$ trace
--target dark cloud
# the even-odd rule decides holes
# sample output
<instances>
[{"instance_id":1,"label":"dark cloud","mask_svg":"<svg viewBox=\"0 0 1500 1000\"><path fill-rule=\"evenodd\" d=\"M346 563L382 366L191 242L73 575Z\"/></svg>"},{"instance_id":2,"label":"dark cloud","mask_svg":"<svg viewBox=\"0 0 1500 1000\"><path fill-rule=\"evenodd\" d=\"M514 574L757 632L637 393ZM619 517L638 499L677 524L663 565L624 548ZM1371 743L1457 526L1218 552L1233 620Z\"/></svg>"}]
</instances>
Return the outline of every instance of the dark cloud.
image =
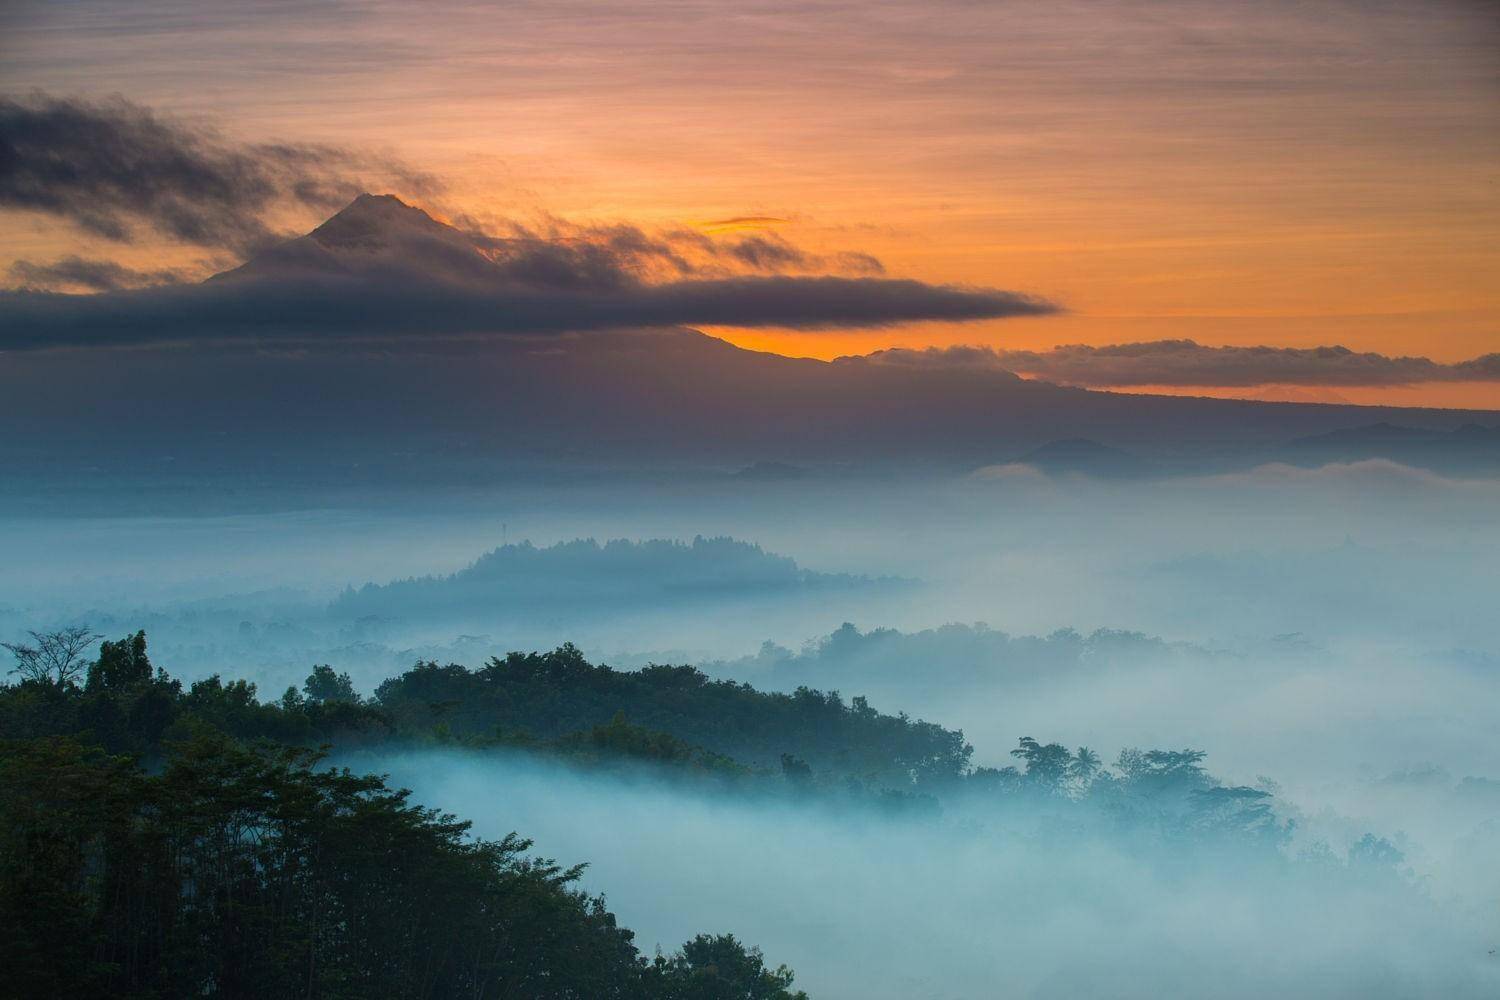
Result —
<instances>
[{"instance_id":1,"label":"dark cloud","mask_svg":"<svg viewBox=\"0 0 1500 1000\"><path fill-rule=\"evenodd\" d=\"M695 230L678 228L649 232L628 223L580 224L549 217L541 227L501 218L485 224L461 214L455 224L469 241L490 250L512 253L522 249L538 257L565 257L581 261L588 256L645 280L680 277L728 277L743 273L828 273L871 276L885 274L883 262L870 254L857 252L819 254L803 249L775 233L757 233L738 237L710 235Z\"/></svg>"},{"instance_id":2,"label":"dark cloud","mask_svg":"<svg viewBox=\"0 0 1500 1000\"><path fill-rule=\"evenodd\" d=\"M805 257L802 252L774 234L744 237L731 245L730 252L734 257L759 270L777 271L790 267L805 267Z\"/></svg>"},{"instance_id":3,"label":"dark cloud","mask_svg":"<svg viewBox=\"0 0 1500 1000\"><path fill-rule=\"evenodd\" d=\"M839 268L856 273L875 274L885 274L885 268L882 262L872 255L860 252L846 252L835 255L834 262Z\"/></svg>"},{"instance_id":4,"label":"dark cloud","mask_svg":"<svg viewBox=\"0 0 1500 1000\"><path fill-rule=\"evenodd\" d=\"M876 275L885 273L884 265L876 258L864 253L844 253L828 256L807 253L776 234L765 233L748 236L729 242L722 251L735 260L754 270L771 272L792 271L839 271L857 274Z\"/></svg>"},{"instance_id":5,"label":"dark cloud","mask_svg":"<svg viewBox=\"0 0 1500 1000\"><path fill-rule=\"evenodd\" d=\"M149 233L235 252L247 263L199 285L184 285L178 271L138 271L108 260L67 257L52 263L17 262L10 271L16 290L0 293L0 349L214 340L343 341L354 337L421 345L442 338L696 324L747 327L873 327L919 320L961 321L1053 312L1053 305L1018 293L883 279L881 262L866 254L813 254L769 232L708 234L690 228L651 232L625 223L581 225L547 217L530 225L506 219L485 228L463 216L450 226L391 196L358 195L365 174L397 169L355 153L321 145L234 144L212 130L177 122L119 98L102 103L38 96L0 102L0 207L46 212L69 220L105 241L129 241ZM326 209L348 205L304 238L278 239L267 220L289 206ZM56 294L80 288L96 295Z\"/></svg>"},{"instance_id":6,"label":"dark cloud","mask_svg":"<svg viewBox=\"0 0 1500 1000\"><path fill-rule=\"evenodd\" d=\"M692 324L746 327L874 327L919 320L962 321L1054 312L1054 305L1008 291L931 285L916 281L830 275L726 274L711 257L708 271L684 256L686 245L650 236L630 226L614 226L543 235L518 230L496 237L448 226L393 197L365 195L306 236L279 244L241 266L200 284L76 295L28 291L0 292L0 349L234 340L332 342L360 339L396 342L408 349L441 339Z\"/></svg>"},{"instance_id":7,"label":"dark cloud","mask_svg":"<svg viewBox=\"0 0 1500 1000\"><path fill-rule=\"evenodd\" d=\"M746 327L780 326L799 328L874 327L919 320L961 321L1051 312L1046 303L1004 291L934 286L908 280L831 277L753 276L597 287L497 286L490 289L391 273L385 282L365 277L261 278L89 295L24 292L0 293L0 349L142 344L188 340L284 340L389 339L413 344L442 337L549 333L628 327L661 327L688 324Z\"/></svg>"},{"instance_id":8,"label":"dark cloud","mask_svg":"<svg viewBox=\"0 0 1500 1000\"><path fill-rule=\"evenodd\" d=\"M391 163L325 145L235 144L213 130L176 121L120 98L95 102L37 94L21 99L0 99L0 207L36 211L64 217L92 235L119 242L132 241L143 227L180 241L243 252L267 245L277 237L265 219L270 211L289 204L328 211L348 201L376 179L411 190L430 189L432 182Z\"/></svg>"},{"instance_id":9,"label":"dark cloud","mask_svg":"<svg viewBox=\"0 0 1500 1000\"><path fill-rule=\"evenodd\" d=\"M743 215L714 220L703 223L704 227L712 229L717 228L757 228L784 223L790 220L782 217L759 215Z\"/></svg>"},{"instance_id":10,"label":"dark cloud","mask_svg":"<svg viewBox=\"0 0 1500 1000\"><path fill-rule=\"evenodd\" d=\"M1457 363L1439 363L1425 357L1394 357L1371 352L1359 353L1340 346L1308 348L1205 346L1190 340L1165 340L1104 346L1064 345L1045 351L996 350L982 347L932 348L921 350L893 349L843 361L926 367L983 367L1008 370L1063 384L1100 387L1165 385L1180 386L1259 386L1264 385L1397 386L1428 382L1500 381L1500 352Z\"/></svg>"},{"instance_id":11,"label":"dark cloud","mask_svg":"<svg viewBox=\"0 0 1500 1000\"><path fill-rule=\"evenodd\" d=\"M21 260L11 265L8 273L22 289L37 291L80 287L89 291L112 291L153 286L179 284L187 280L187 274L181 270L171 269L141 270L130 268L113 261L69 255L49 263L39 263Z\"/></svg>"}]
</instances>

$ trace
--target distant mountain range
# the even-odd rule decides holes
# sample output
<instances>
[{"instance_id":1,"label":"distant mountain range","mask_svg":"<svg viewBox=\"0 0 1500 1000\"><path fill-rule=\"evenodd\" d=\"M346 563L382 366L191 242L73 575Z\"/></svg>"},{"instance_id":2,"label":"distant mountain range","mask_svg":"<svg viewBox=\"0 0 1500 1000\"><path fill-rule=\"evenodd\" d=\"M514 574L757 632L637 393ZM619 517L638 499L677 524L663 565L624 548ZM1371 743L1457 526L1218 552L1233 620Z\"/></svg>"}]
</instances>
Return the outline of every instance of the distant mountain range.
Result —
<instances>
[{"instance_id":1,"label":"distant mountain range","mask_svg":"<svg viewBox=\"0 0 1500 1000\"><path fill-rule=\"evenodd\" d=\"M1455 474L1500 474L1500 425L1486 426L1476 423L1466 423L1452 430L1446 430L1380 422L1296 439L1279 450L1278 457L1293 464L1311 465L1379 459Z\"/></svg>"},{"instance_id":2,"label":"distant mountain range","mask_svg":"<svg viewBox=\"0 0 1500 1000\"><path fill-rule=\"evenodd\" d=\"M1450 431L1380 422L1294 439L1262 457L1268 460L1309 467L1376 460L1384 460L1442 473L1463 476L1487 476L1500 474L1500 424L1490 427L1470 422ZM1013 459L1010 464L1028 466L1052 475L1080 475L1102 479L1125 479L1149 477L1162 472L1153 462L1127 451L1084 438L1052 441Z\"/></svg>"},{"instance_id":3,"label":"distant mountain range","mask_svg":"<svg viewBox=\"0 0 1500 1000\"><path fill-rule=\"evenodd\" d=\"M1500 412L1380 408L1120 394L1062 387L987 368L900 366L860 357L826 362L746 350L687 328L519 334L506 316L503 336L403 338L400 343L360 343L345 336L296 344L215 343L212 329L186 347L10 352L0 366L0 460L16 475L60 478L113 474L386 484L480 483L537 469L692 466L764 481L787 480L821 467L966 471L1029 454L1039 464L1109 475L1219 469L1270 460L1334 460L1380 455L1415 464L1462 468L1471 453L1491 454ZM428 272L444 275L442 284L422 283L418 304L441 309L437 288L458 288L488 265L476 237L391 198L364 196L317 228L200 285L199 300L226 295L244 324L273 323L286 301L264 299L259 291L285 281L307 292L295 305L310 322L326 307L328 324L348 332L350 304L369 291L368 317L389 327L390 289ZM314 291L335 280L340 296L324 301ZM415 306L399 322L422 326L424 312ZM1369 429L1389 424L1410 428L1411 435Z\"/></svg>"}]
</instances>

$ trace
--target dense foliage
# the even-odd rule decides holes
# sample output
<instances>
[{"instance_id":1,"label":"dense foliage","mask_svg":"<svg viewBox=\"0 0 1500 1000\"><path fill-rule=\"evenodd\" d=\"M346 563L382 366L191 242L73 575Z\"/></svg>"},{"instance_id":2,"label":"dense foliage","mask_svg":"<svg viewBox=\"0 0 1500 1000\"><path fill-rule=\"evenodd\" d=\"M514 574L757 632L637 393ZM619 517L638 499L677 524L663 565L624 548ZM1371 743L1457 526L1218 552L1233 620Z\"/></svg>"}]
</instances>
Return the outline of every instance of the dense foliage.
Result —
<instances>
[{"instance_id":1,"label":"dense foliage","mask_svg":"<svg viewBox=\"0 0 1500 1000\"><path fill-rule=\"evenodd\" d=\"M713 675L762 678L764 686L784 690L803 684L821 687L858 684L865 690L896 692L948 689L1066 675L1093 668L1115 669L1208 657L1207 651L1129 631L1102 628L1086 635L1071 629L1060 629L1046 636L1016 636L982 625L955 624L914 632L878 627L863 632L847 621L841 627L796 651L768 642L753 656L705 665Z\"/></svg>"},{"instance_id":2,"label":"dense foliage","mask_svg":"<svg viewBox=\"0 0 1500 1000\"><path fill-rule=\"evenodd\" d=\"M1291 833L1268 788L1223 786L1206 772L1201 750L1124 750L1109 768L1094 751L1022 737L1007 768L972 767L963 734L809 689L778 695L670 665L625 672L590 664L572 647L493 659L479 670L425 663L385 683L366 701L343 673L316 666L302 687L262 703L252 683L210 677L185 687L150 663L143 632L101 644L96 660L84 658L86 630L12 644L21 682L0 687L0 914L12 931L6 955L13 973L0 992L28 996L168 996L653 997L686 1000L775 1000L792 996L790 976L729 936L699 936L674 955L645 960L600 900L573 888L578 871L530 857L524 839L472 840L462 821L412 804L380 779L325 767L319 746L332 745L348 761L369 750L419 746L547 755L579 768L634 768L812 803L854 802L922 817L949 810L967 827L1054 838L1081 832L1187 859L1219 844L1274 864ZM1387 842L1366 836L1349 855L1348 866L1392 870L1402 858Z\"/></svg>"},{"instance_id":3,"label":"dense foliage","mask_svg":"<svg viewBox=\"0 0 1500 1000\"><path fill-rule=\"evenodd\" d=\"M343 751L398 742L437 742L516 747L599 761L634 759L671 764L725 777L810 772L876 789L908 792L936 790L966 774L972 750L961 733L902 715L883 715L858 696L847 703L835 692L766 693L733 681L715 681L689 666L653 666L631 672L588 663L572 644L544 653L512 653L473 671L456 664L423 663L378 687L372 700L361 699L346 675L316 666L301 690L290 689L274 701L260 702L254 683L210 677L187 686L149 665L143 632L105 644L85 683L24 683L0 692L0 739L88 732L106 750L147 755L205 728L240 738L307 746L334 744Z\"/></svg>"},{"instance_id":4,"label":"dense foliage","mask_svg":"<svg viewBox=\"0 0 1500 1000\"><path fill-rule=\"evenodd\" d=\"M391 732L379 710L358 704L345 679L321 669L279 703L260 705L250 684L203 681L185 691L148 661L142 634L102 646L83 683L32 676L0 693L0 918L9 929L0 995L70 997L491 997L722 1000L795 998L787 969L767 969L759 953L727 935L697 937L676 954L645 959L602 902L571 887L581 871L528 856L529 842L513 834L497 842L470 839L463 821L413 804L379 778L321 766L321 753L295 744L326 736L362 739ZM98 743L153 759L152 770ZM280 745L234 738L276 736Z\"/></svg>"},{"instance_id":5,"label":"dense foliage","mask_svg":"<svg viewBox=\"0 0 1500 1000\"><path fill-rule=\"evenodd\" d=\"M694 667L657 665L631 672L588 663L575 647L566 645L548 653L511 653L472 672L462 666L424 663L376 688L375 701L401 730L419 730L442 724L457 736L521 730L547 740L605 724L619 711L631 722L757 767L778 769L785 754L805 762L816 771L856 778L877 787L931 789L958 778L967 770L972 750L961 733L903 715L880 714L859 696L846 703L837 693L801 688L789 694L764 692L731 680L712 680Z\"/></svg>"}]
</instances>

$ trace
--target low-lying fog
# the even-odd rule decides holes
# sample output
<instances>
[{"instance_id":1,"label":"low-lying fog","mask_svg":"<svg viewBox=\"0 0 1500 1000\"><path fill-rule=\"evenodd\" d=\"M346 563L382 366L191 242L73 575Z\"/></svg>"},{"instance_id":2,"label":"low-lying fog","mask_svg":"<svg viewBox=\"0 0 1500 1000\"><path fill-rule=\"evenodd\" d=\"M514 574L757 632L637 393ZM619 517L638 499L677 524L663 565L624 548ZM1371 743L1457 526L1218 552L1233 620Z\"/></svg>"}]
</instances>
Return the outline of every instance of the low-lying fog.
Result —
<instances>
[{"instance_id":1,"label":"low-lying fog","mask_svg":"<svg viewBox=\"0 0 1500 1000\"><path fill-rule=\"evenodd\" d=\"M1500 983L1500 789L1500 481L1452 480L1382 461L1311 470L1276 467L1211 478L1118 482L1053 477L1011 466L940 484L814 476L790 482L616 484L409 499L377 498L362 508L127 519L9 517L0 521L0 634L81 621L109 635L146 628L154 661L187 680L214 672L256 679L264 696L301 682L315 661L349 671L364 694L420 657L478 665L491 654L576 642L591 659L625 667L679 661L767 688L820 687L964 730L979 764L1002 766L1021 735L1114 753L1126 746L1205 749L1212 772L1233 783L1277 788L1284 816L1298 820L1290 857L1325 841L1337 854L1366 831L1389 838L1406 856L1401 879L1344 878L1228 857L1194 864L1123 850L1091 835L1039 840L975 830L950 814L934 827L734 802L519 763L432 753L377 762L424 799L473 820L484 836L520 830L547 856L592 862L588 880L646 943L671 947L699 928L729 929L794 967L813 997L1074 996L1106 988L1114 995L1495 995ZM479 599L447 613L338 603L346 587L457 572L506 541L546 546L579 538L690 539L728 535L797 561L784 580L699 588L653 582L651 569L622 571L601 593L575 596L540 557L491 604Z\"/></svg>"},{"instance_id":2,"label":"low-lying fog","mask_svg":"<svg viewBox=\"0 0 1500 1000\"><path fill-rule=\"evenodd\" d=\"M244 611L251 622L323 609L345 586L453 572L506 541L548 545L580 538L681 539L727 535L761 545L814 571L919 580L923 587L880 599L763 601L753 617L681 614L661 601L649 635L587 604L555 608L544 628L530 615L491 637L498 643L546 643L567 636L609 656L667 651L698 657L740 657L766 639L793 646L848 620L909 630L977 620L1018 635L1115 626L1197 643L1305 632L1318 641L1349 639L1492 654L1500 649L1500 617L1491 613L1500 543L1500 481L1447 479L1379 460L1311 470L1274 466L1227 476L1124 482L1048 476L1017 466L944 482L814 477L785 482L614 483L447 495L373 496L362 507L154 518L0 517L0 545L9 571L0 580L0 604L10 616L48 618L97 610L121 616L147 611L183 616ZM397 641L451 641L415 618L390 622ZM499 607L469 623L479 628L505 619Z\"/></svg>"},{"instance_id":3,"label":"low-lying fog","mask_svg":"<svg viewBox=\"0 0 1500 1000\"><path fill-rule=\"evenodd\" d=\"M643 779L602 778L514 758L439 752L354 761L361 767L376 765L427 802L460 806L483 837L524 829L545 855L564 861L591 860L583 885L607 893L609 903L649 953L706 926L757 942L774 962L790 963L810 995L823 998L1154 997L1481 997L1500 989L1494 905L1495 880L1435 899L1395 873L1342 864L1346 843L1329 841L1336 858L1305 847L1297 857L1268 859L1246 852L1129 843L1083 824L1062 836L1011 832L1000 823L948 816L936 821L902 820L691 794ZM1476 852L1457 862L1492 876L1500 856Z\"/></svg>"}]
</instances>

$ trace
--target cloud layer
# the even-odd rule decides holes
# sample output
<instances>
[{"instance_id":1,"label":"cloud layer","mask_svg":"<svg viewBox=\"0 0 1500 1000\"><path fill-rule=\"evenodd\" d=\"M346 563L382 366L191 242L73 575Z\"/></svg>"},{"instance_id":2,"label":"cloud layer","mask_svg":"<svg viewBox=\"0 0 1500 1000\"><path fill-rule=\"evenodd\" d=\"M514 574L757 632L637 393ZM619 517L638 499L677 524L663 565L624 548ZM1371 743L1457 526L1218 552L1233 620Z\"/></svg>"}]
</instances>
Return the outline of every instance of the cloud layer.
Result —
<instances>
[{"instance_id":1,"label":"cloud layer","mask_svg":"<svg viewBox=\"0 0 1500 1000\"><path fill-rule=\"evenodd\" d=\"M1052 312L1051 304L1013 292L931 285L907 279L773 273L796 263L794 247L755 273L735 273L731 265L742 260L737 241L726 248L673 235L655 237L629 226L562 229L540 233L513 227L506 236L492 236L439 223L424 212L389 196L362 196L311 234L279 245L237 269L200 284L70 295L25 290L0 294L0 349L125 345L193 340L334 341L357 339L420 345L444 338L704 324L749 327L874 327L914 320L970 320ZM76 282L123 289L131 276L81 262L70 276Z\"/></svg>"},{"instance_id":2,"label":"cloud layer","mask_svg":"<svg viewBox=\"0 0 1500 1000\"><path fill-rule=\"evenodd\" d=\"M37 211L65 219L105 243L168 237L249 258L245 265L202 284L186 285L179 271L139 271L106 259L71 256L49 263L18 261L10 270L18 289L0 293L0 349L125 345L191 340L338 340L359 338L419 344L439 338L699 324L745 327L876 327L911 321L963 321L1055 312L1049 302L1014 292L887 279L877 258L857 253L818 254L799 248L773 232L729 229L717 236L686 228L651 232L624 223L580 225L552 218L528 225L505 219L484 227L461 214L448 225L393 197L358 195L371 176L396 177L409 190L433 183L377 158L320 145L235 144L211 130L176 122L122 99L91 103L36 94L24 100L0 100L0 208ZM282 239L270 221L289 206L327 210L348 205L307 237ZM56 294L59 289L96 291L95 295Z\"/></svg>"},{"instance_id":3,"label":"cloud layer","mask_svg":"<svg viewBox=\"0 0 1500 1000\"><path fill-rule=\"evenodd\" d=\"M1048 307L1013 293L932 286L909 280L827 277L747 276L584 291L503 286L487 290L420 279L386 286L364 279L321 278L290 281L265 279L78 296L21 291L0 295L0 350L163 343L186 340L288 340L385 339L412 344L443 337L500 334L542 334L627 327L661 327L688 324L803 327L873 327L915 320L959 321L1046 312Z\"/></svg>"},{"instance_id":4,"label":"cloud layer","mask_svg":"<svg viewBox=\"0 0 1500 1000\"><path fill-rule=\"evenodd\" d=\"M50 263L44 264L21 260L11 266L10 273L23 289L41 291L63 287L77 287L92 291L116 291L125 289L177 284L187 280L183 272L176 269L143 270L131 268L109 260L68 255Z\"/></svg>"},{"instance_id":5,"label":"cloud layer","mask_svg":"<svg viewBox=\"0 0 1500 1000\"><path fill-rule=\"evenodd\" d=\"M982 347L931 348L923 350L893 349L841 360L888 365L935 367L979 367L1009 370L1056 383L1098 387L1151 386L1259 386L1264 385L1401 386L1427 382L1473 382L1500 381L1500 352L1457 363L1439 363L1425 357L1394 357L1371 352L1355 352L1341 346L1306 348L1203 346L1191 340L1164 340L1103 346L1062 345L1048 351L998 350Z\"/></svg>"},{"instance_id":6,"label":"cloud layer","mask_svg":"<svg viewBox=\"0 0 1500 1000\"><path fill-rule=\"evenodd\" d=\"M388 161L322 144L236 144L213 130L172 120L122 98L95 102L37 94L21 99L0 99L0 207L36 211L64 218L92 235L113 242L132 242L145 230L192 244L244 252L268 245L279 236L266 219L268 213L288 205L330 210L344 204L377 179L410 190L429 190L434 182Z\"/></svg>"}]
</instances>

